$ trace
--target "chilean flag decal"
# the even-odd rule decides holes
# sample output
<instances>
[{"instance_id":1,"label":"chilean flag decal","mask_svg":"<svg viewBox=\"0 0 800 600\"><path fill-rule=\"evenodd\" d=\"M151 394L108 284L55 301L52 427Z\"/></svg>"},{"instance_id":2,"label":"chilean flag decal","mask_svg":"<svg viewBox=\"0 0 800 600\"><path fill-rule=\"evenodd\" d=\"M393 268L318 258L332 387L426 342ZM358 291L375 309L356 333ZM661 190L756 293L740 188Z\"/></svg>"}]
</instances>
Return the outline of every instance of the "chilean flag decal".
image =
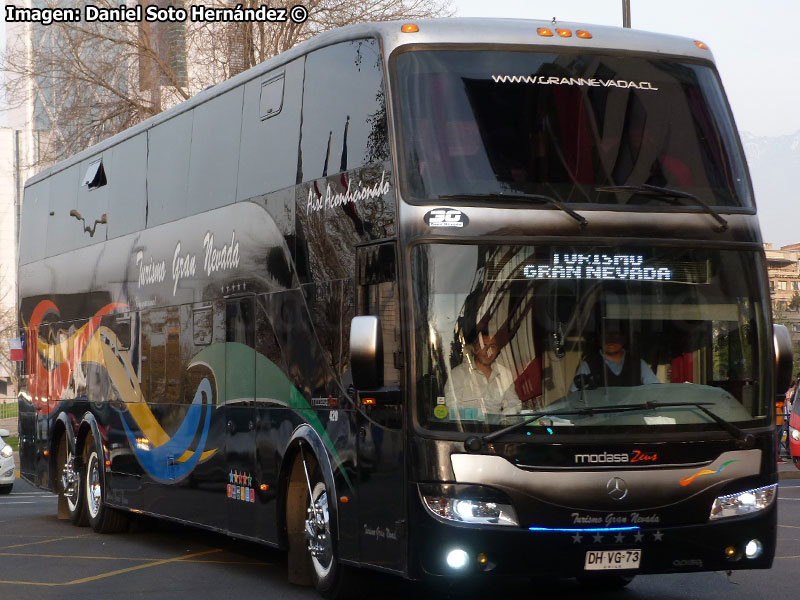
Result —
<instances>
[{"instance_id":1,"label":"chilean flag decal","mask_svg":"<svg viewBox=\"0 0 800 600\"><path fill-rule=\"evenodd\" d=\"M17 338L12 338L8 340L9 347L10 353L10 361L15 362L20 362L24 360L24 337Z\"/></svg>"}]
</instances>

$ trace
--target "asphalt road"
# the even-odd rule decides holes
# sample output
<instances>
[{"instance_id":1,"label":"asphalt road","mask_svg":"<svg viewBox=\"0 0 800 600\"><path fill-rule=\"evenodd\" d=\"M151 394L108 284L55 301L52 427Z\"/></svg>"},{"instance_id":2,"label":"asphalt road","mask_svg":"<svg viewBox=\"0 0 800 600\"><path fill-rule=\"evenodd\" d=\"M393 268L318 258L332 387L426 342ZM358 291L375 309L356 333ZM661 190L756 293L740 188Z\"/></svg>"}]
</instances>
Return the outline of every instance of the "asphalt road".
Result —
<instances>
[{"instance_id":1,"label":"asphalt road","mask_svg":"<svg viewBox=\"0 0 800 600\"><path fill-rule=\"evenodd\" d=\"M313 590L286 583L286 564L282 554L263 547L204 532L146 519L137 522L128 534L101 535L56 519L56 498L19 480L10 496L0 496L0 599L51 600L87 598L124 600L138 598L154 600L270 599L319 598ZM705 599L748 600L784 597L797 588L800 569L800 480L784 480L779 492L779 539L777 557L773 570L736 572L729 577L724 573L654 576L640 576L624 591L600 593L592 589L591 598L622 598L626 600L650 600ZM586 599L588 592L571 581L546 585L519 584L474 591L476 597ZM374 591L370 597L386 600L405 598L464 598L463 591L431 590L390 577L376 575L369 583Z\"/></svg>"}]
</instances>

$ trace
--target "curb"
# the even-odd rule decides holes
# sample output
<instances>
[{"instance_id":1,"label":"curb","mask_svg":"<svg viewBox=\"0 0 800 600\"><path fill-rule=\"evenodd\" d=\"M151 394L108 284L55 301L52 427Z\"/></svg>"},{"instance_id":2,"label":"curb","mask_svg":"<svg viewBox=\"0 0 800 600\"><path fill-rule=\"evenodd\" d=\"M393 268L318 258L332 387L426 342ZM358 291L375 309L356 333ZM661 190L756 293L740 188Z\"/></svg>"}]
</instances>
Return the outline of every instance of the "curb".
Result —
<instances>
[{"instance_id":1,"label":"curb","mask_svg":"<svg viewBox=\"0 0 800 600\"><path fill-rule=\"evenodd\" d=\"M779 471L779 480L791 480L800 479L800 470L794 468L790 472L789 470L785 471Z\"/></svg>"}]
</instances>

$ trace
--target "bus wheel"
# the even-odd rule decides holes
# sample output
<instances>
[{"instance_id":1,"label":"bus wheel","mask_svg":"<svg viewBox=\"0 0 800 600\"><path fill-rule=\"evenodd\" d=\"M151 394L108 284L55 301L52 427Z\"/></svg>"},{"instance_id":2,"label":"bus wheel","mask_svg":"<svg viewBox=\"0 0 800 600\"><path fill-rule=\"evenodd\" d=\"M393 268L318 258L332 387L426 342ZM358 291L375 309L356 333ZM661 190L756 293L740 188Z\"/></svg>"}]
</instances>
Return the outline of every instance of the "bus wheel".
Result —
<instances>
[{"instance_id":1,"label":"bus wheel","mask_svg":"<svg viewBox=\"0 0 800 600\"><path fill-rule=\"evenodd\" d=\"M105 496L106 492L103 479L103 465L94 446L93 438L88 438L85 445L88 449L84 472L86 505L86 509L89 523L94 531L98 533L109 533L123 531L127 525L127 519L126 514L105 506Z\"/></svg>"},{"instance_id":2,"label":"bus wheel","mask_svg":"<svg viewBox=\"0 0 800 600\"><path fill-rule=\"evenodd\" d=\"M315 469L314 474L310 479L311 493L306 512L305 529L305 536L316 589L325 598L333 599L356 598L365 591L359 587L355 569L341 565L336 557L335 546L331 528L329 506L329 494L319 469Z\"/></svg>"},{"instance_id":3,"label":"bus wheel","mask_svg":"<svg viewBox=\"0 0 800 600\"><path fill-rule=\"evenodd\" d=\"M75 457L70 449L65 433L60 439L57 454L57 459L56 463L59 470L58 479L59 504L63 503L67 517L71 523L77 526L84 527L89 524L86 512L86 506L82 494L82 488L80 478L80 469L76 468Z\"/></svg>"}]
</instances>

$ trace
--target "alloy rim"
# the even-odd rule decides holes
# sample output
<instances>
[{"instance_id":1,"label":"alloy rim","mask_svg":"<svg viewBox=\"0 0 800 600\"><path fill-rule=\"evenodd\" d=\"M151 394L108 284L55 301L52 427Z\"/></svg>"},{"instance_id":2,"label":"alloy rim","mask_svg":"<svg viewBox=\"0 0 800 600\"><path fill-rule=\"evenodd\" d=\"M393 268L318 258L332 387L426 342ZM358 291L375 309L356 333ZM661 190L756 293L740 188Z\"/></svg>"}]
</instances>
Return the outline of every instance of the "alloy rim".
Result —
<instances>
[{"instance_id":1,"label":"alloy rim","mask_svg":"<svg viewBox=\"0 0 800 600\"><path fill-rule=\"evenodd\" d=\"M314 486L310 504L307 510L307 518L305 522L305 532L312 565L318 578L324 578L331 570L333 558L327 491L324 482L319 482Z\"/></svg>"},{"instance_id":2,"label":"alloy rim","mask_svg":"<svg viewBox=\"0 0 800 600\"><path fill-rule=\"evenodd\" d=\"M87 472L87 503L90 514L95 519L99 513L102 499L102 493L97 455L94 452L90 457Z\"/></svg>"},{"instance_id":3,"label":"alloy rim","mask_svg":"<svg viewBox=\"0 0 800 600\"><path fill-rule=\"evenodd\" d=\"M74 467L74 457L71 451L67 450L66 458L61 473L61 485L63 493L71 511L76 511L78 504L79 476Z\"/></svg>"}]
</instances>

